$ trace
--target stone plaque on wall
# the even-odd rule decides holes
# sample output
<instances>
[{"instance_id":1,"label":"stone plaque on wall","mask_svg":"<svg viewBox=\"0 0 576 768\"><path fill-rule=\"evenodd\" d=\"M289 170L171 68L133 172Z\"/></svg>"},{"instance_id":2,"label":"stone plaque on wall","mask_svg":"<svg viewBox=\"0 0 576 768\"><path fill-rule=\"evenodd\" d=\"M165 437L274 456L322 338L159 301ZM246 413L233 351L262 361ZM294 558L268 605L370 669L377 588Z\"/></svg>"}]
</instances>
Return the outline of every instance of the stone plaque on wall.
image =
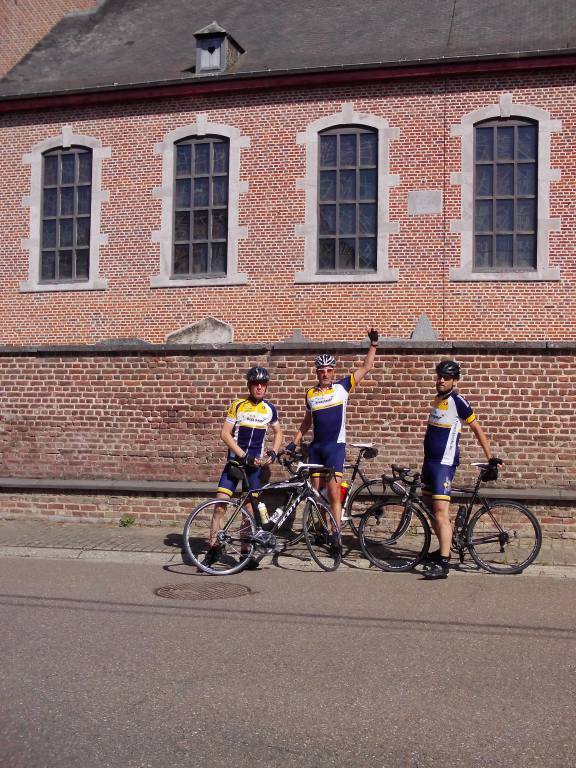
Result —
<instances>
[{"instance_id":1,"label":"stone plaque on wall","mask_svg":"<svg viewBox=\"0 0 576 768\"><path fill-rule=\"evenodd\" d=\"M442 194L441 190L415 190L408 193L408 214L413 215L440 214L442 211Z\"/></svg>"}]
</instances>

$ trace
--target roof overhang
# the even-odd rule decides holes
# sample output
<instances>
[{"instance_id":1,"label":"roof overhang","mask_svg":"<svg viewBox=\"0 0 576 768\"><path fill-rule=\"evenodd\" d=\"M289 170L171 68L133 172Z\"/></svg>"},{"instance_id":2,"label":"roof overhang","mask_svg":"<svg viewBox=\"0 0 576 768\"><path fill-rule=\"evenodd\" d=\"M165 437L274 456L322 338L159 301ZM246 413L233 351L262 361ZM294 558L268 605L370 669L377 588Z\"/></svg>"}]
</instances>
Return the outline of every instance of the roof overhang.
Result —
<instances>
[{"instance_id":1,"label":"roof overhang","mask_svg":"<svg viewBox=\"0 0 576 768\"><path fill-rule=\"evenodd\" d=\"M72 91L63 91L0 97L0 113L86 106L106 103L143 101L214 94L284 89L310 88L392 80L489 74L494 73L576 68L576 50L561 54L542 52L521 53L470 58L432 60L359 65L330 68L232 74L157 82L107 85Z\"/></svg>"}]
</instances>

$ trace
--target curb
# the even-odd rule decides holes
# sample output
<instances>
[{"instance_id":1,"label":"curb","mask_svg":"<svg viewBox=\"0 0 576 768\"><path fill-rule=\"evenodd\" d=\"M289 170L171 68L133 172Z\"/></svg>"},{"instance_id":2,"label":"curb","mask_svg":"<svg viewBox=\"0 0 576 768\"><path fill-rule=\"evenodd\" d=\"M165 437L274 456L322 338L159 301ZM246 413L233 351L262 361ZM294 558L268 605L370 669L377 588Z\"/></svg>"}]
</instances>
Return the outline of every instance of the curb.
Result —
<instances>
[{"instance_id":1,"label":"curb","mask_svg":"<svg viewBox=\"0 0 576 768\"><path fill-rule=\"evenodd\" d=\"M97 562L135 563L164 565L175 564L184 564L181 553L141 552L112 550L82 549L43 547L0 546L0 557L15 557L62 560L79 560ZM565 579L576 579L576 566L545 566L533 565L520 575L532 577L541 577ZM350 560L345 557L342 562L343 568L339 568L337 572L344 572L348 569L380 572L376 569L371 569L366 560ZM454 568L450 574L460 577L467 575L482 575L492 577L499 575L480 571L460 571ZM262 570L274 566L265 561Z\"/></svg>"},{"instance_id":2,"label":"curb","mask_svg":"<svg viewBox=\"0 0 576 768\"><path fill-rule=\"evenodd\" d=\"M41 547L20 547L0 546L0 556L11 557L41 558L45 559L99 561L135 563L155 563L160 565L183 562L181 553L169 554L150 552L139 552L92 549L88 550L65 548Z\"/></svg>"}]
</instances>

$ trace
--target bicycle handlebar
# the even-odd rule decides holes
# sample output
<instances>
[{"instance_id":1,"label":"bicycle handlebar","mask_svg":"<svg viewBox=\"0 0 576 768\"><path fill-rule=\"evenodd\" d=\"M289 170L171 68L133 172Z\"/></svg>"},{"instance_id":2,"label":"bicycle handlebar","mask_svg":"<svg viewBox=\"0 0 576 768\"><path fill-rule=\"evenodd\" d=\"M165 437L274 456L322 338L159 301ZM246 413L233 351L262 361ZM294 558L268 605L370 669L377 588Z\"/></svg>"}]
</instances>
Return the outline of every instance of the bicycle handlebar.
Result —
<instances>
[{"instance_id":1,"label":"bicycle handlebar","mask_svg":"<svg viewBox=\"0 0 576 768\"><path fill-rule=\"evenodd\" d=\"M291 474L302 477L310 475L314 469L320 474L325 475L335 475L335 469L332 467L327 467L321 464L305 463L301 461L303 457L301 453L294 453L285 450L278 452L278 460Z\"/></svg>"}]
</instances>

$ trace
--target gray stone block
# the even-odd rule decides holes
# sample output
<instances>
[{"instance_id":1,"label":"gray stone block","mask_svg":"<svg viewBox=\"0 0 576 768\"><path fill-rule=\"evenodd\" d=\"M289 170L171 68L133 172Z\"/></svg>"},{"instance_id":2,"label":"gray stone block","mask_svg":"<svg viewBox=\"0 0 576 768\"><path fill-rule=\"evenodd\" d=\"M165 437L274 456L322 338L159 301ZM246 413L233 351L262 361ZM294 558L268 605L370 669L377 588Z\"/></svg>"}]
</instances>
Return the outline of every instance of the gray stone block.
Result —
<instances>
[{"instance_id":1,"label":"gray stone block","mask_svg":"<svg viewBox=\"0 0 576 768\"><path fill-rule=\"evenodd\" d=\"M440 214L442 211L442 194L441 190L416 190L408 193L408 211L409 215L421 215Z\"/></svg>"},{"instance_id":2,"label":"gray stone block","mask_svg":"<svg viewBox=\"0 0 576 768\"><path fill-rule=\"evenodd\" d=\"M170 344L195 344L200 343L221 344L232 343L234 336L234 331L232 326L215 318L208 316L202 320L168 335L165 341Z\"/></svg>"}]
</instances>

